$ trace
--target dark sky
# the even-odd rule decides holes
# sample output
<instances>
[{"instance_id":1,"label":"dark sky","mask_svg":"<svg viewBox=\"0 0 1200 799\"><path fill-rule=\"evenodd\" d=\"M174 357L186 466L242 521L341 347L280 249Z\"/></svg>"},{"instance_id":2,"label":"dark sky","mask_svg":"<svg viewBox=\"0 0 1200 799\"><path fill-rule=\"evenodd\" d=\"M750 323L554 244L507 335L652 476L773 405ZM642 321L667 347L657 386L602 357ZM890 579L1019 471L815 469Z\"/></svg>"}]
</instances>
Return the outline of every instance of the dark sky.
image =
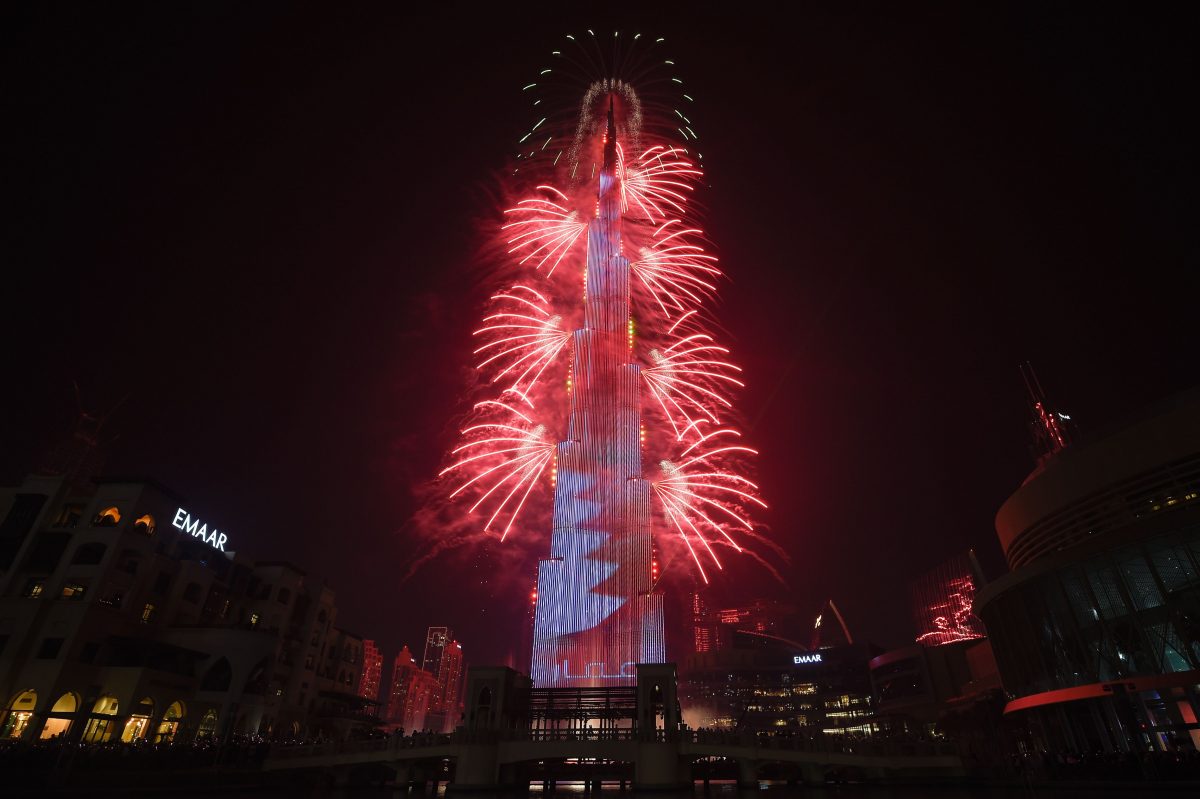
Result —
<instances>
[{"instance_id":1,"label":"dark sky","mask_svg":"<svg viewBox=\"0 0 1200 799\"><path fill-rule=\"evenodd\" d=\"M729 568L714 592L728 602L775 595L813 608L833 596L854 630L887 646L910 640L907 582L948 556L974 546L993 576L1003 568L992 526L995 510L1031 468L1019 361L1033 360L1052 399L1087 431L1198 381L1194 21L1156 11L965 9L802 17L652 12L571 20L525 5L485 18L461 6L431 17L395 3L377 13L298 12L283 5L206 3L9 9L2 29L8 211L3 287L5 376L0 421L0 478L13 483L73 421L75 380L90 410L110 410L107 471L160 479L264 559L290 559L336 588L342 624L394 650L436 622L456 627L472 662L497 661L512 647L519 596L478 586L478 571L440 563L399 584L412 548L401 531L414 510L413 486L433 475L448 444L481 293L470 285L481 222L495 222L495 176L529 122L517 92L567 31L637 29L667 37L696 96L708 179L706 224L730 277L719 313L750 384L741 401L758 449L773 536L793 556L782 587L751 566Z\"/></svg>"}]
</instances>

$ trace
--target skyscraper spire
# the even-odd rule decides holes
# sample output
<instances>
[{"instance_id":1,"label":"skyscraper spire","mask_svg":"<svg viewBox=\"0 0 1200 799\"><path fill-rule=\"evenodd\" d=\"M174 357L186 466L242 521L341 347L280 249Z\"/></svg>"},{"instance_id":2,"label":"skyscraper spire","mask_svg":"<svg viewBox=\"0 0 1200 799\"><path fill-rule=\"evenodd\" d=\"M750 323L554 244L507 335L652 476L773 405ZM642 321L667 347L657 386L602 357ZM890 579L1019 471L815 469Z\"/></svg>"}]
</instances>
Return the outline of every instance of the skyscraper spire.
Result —
<instances>
[{"instance_id":1,"label":"skyscraper spire","mask_svg":"<svg viewBox=\"0 0 1200 799\"><path fill-rule=\"evenodd\" d=\"M612 174L616 166L616 134L614 114L614 99L610 94L609 99L609 107L607 115L607 121L606 132L604 140L603 169Z\"/></svg>"}]
</instances>

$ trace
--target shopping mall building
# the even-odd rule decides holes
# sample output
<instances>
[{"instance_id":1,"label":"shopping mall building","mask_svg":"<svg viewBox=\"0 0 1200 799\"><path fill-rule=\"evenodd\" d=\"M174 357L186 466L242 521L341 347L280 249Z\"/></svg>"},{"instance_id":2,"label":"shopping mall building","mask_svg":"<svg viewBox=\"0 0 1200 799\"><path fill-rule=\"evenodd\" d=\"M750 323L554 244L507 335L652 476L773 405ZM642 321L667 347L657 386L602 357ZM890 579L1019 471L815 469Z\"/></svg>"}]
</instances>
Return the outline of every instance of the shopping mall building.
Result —
<instances>
[{"instance_id":1,"label":"shopping mall building","mask_svg":"<svg viewBox=\"0 0 1200 799\"><path fill-rule=\"evenodd\" d=\"M1008 700L1004 713L1030 731L1029 746L1047 751L1119 751L1200 747L1200 424L1200 389L1167 399L1124 424L1074 444L1045 459L998 511L995 526L1011 572L980 590L974 607L985 622Z\"/></svg>"},{"instance_id":2,"label":"shopping mall building","mask_svg":"<svg viewBox=\"0 0 1200 799\"><path fill-rule=\"evenodd\" d=\"M367 721L368 703L357 696L363 660L363 640L337 626L333 591L288 563L255 561L238 552L245 531L232 532L208 518L204 507L187 503L153 482L128 480L75 483L59 477L30 476L20 486L0 490L0 702L0 737L32 740L56 737L87 742L142 739L191 741L199 736L340 737Z\"/></svg>"},{"instance_id":3,"label":"shopping mall building","mask_svg":"<svg viewBox=\"0 0 1200 799\"><path fill-rule=\"evenodd\" d=\"M680 697L686 721L693 727L745 730L802 735L869 735L877 732L868 662L881 651L869 644L845 642L817 648L770 634L733 630L726 645L715 651L696 653L686 658L680 673Z\"/></svg>"}]
</instances>

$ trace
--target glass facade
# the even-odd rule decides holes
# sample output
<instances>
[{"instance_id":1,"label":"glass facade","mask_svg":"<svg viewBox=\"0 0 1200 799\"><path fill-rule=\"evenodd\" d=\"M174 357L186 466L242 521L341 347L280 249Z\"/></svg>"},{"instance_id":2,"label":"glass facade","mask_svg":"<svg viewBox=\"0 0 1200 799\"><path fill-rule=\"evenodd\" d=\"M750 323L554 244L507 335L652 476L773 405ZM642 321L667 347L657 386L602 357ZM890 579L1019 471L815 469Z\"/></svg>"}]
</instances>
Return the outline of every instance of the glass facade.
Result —
<instances>
[{"instance_id":1,"label":"glass facade","mask_svg":"<svg viewBox=\"0 0 1200 799\"><path fill-rule=\"evenodd\" d=\"M1093 555L1019 583L993 598L981 611L993 643L1007 692L1014 698L1047 691L1140 676L1200 670L1200 525L1193 526Z\"/></svg>"}]
</instances>

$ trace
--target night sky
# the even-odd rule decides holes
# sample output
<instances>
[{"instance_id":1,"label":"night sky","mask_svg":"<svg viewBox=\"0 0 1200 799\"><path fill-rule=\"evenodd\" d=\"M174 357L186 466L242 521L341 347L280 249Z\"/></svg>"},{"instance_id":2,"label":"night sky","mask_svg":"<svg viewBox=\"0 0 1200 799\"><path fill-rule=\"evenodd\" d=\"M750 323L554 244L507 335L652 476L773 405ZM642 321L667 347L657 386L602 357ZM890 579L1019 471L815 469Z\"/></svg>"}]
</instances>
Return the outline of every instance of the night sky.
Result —
<instances>
[{"instance_id":1,"label":"night sky","mask_svg":"<svg viewBox=\"0 0 1200 799\"><path fill-rule=\"evenodd\" d=\"M776 597L813 609L832 596L855 633L888 646L911 640L908 581L971 546L993 577L1004 568L992 525L996 509L1032 468L1019 362L1033 360L1051 399L1087 434L1171 392L1199 383L1194 19L1077 7L1075 12L952 9L806 17L644 12L573 19L521 4L487 19L464 7L428 17L401 5L348 15L261 4L174 4L8 9L2 26L8 208L3 287L5 377L0 420L0 478L13 485L74 422L76 380L89 411L108 412L106 473L157 478L261 559L287 559L334 586L342 625L393 650L420 644L426 624L452 625L473 663L502 661L513 647L525 592L479 583L488 560L435 562L404 584L416 485L432 477L453 437L474 321L486 294L472 285L483 228L497 222L496 179L530 121L518 91L567 31L622 29L666 36L695 95L708 184L706 225L729 276L718 312L749 386L740 401L759 460L773 538L792 554L780 585L751 563L730 566L713 589L716 602Z\"/></svg>"}]
</instances>

